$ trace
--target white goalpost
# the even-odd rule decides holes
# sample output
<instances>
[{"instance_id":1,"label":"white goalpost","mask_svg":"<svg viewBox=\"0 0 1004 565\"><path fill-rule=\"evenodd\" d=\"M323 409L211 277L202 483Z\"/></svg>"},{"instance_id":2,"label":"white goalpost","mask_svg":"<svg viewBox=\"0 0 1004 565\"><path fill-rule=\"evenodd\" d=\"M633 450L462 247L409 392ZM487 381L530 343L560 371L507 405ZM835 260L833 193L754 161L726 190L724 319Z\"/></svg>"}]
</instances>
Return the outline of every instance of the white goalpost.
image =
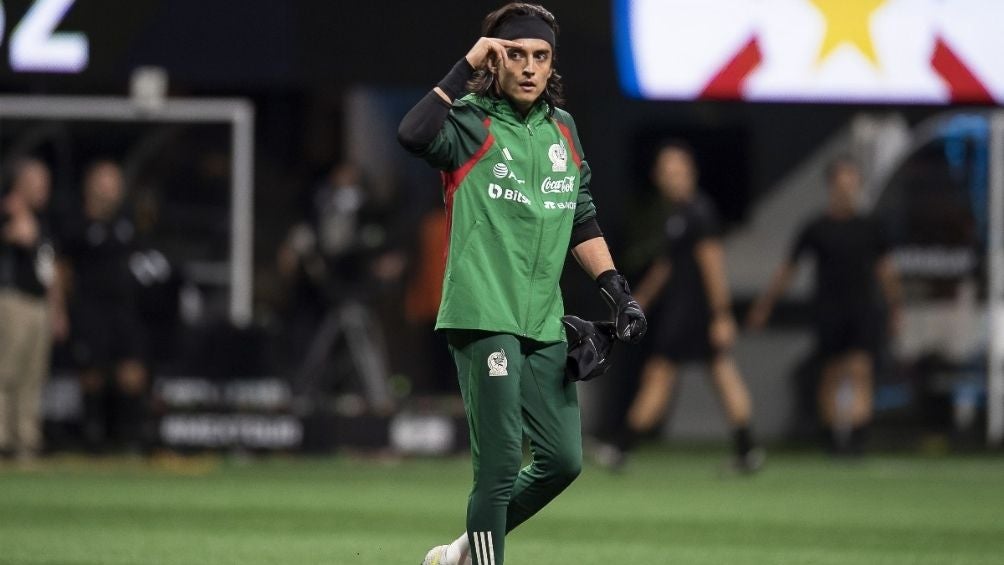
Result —
<instances>
[{"instance_id":1,"label":"white goalpost","mask_svg":"<svg viewBox=\"0 0 1004 565\"><path fill-rule=\"evenodd\" d=\"M990 122L989 228L987 249L988 257L988 317L989 325L988 348L987 419L987 440L990 446L996 447L1004 444L1004 111L993 112Z\"/></svg>"},{"instance_id":2,"label":"white goalpost","mask_svg":"<svg viewBox=\"0 0 1004 565\"><path fill-rule=\"evenodd\" d=\"M977 111L949 111L931 118L911 129L903 121L890 120L882 121L866 116L864 120L858 120L866 127L858 129L865 133L855 143L864 145L863 154L873 154L881 149L892 155L880 168L873 182L873 190L885 188L903 160L919 148L939 138L944 127L956 116L970 116L986 124L989 135L985 140L988 157L987 205L987 224L984 273L986 288L985 315L979 319L985 326L981 329L971 328L986 340L979 345L985 347L986 401L986 442L991 447L1004 446L1004 110ZM872 194L872 203L878 198L879 194Z\"/></svg>"},{"instance_id":3,"label":"white goalpost","mask_svg":"<svg viewBox=\"0 0 1004 565\"><path fill-rule=\"evenodd\" d=\"M121 97L51 96L0 96L0 125L4 119L172 123L213 123L230 124L232 149L231 171L231 228L230 255L228 268L230 289L229 316L232 322L239 327L247 326L252 320L253 266L253 163L254 107L248 100L235 98L225 99L168 98L155 105L138 105L134 99Z\"/></svg>"}]
</instances>

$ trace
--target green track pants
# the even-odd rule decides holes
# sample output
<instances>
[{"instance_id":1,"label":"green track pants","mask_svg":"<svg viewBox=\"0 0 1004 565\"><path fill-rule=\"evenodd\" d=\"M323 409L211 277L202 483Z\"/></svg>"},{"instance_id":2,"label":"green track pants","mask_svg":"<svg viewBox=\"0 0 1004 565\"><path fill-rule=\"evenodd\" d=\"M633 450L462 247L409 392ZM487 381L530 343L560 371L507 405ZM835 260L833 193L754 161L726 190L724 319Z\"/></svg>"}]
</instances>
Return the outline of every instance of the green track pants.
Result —
<instances>
[{"instance_id":1,"label":"green track pants","mask_svg":"<svg viewBox=\"0 0 1004 565\"><path fill-rule=\"evenodd\" d=\"M582 456L580 416L575 384L565 382L564 371L567 349L566 342L544 343L507 334L462 330L448 330L448 340L456 365L470 430L474 478L468 505L467 529L474 565L504 565L504 535L535 514L569 485L580 472ZM522 468L524 435L530 442L531 463Z\"/></svg>"}]
</instances>

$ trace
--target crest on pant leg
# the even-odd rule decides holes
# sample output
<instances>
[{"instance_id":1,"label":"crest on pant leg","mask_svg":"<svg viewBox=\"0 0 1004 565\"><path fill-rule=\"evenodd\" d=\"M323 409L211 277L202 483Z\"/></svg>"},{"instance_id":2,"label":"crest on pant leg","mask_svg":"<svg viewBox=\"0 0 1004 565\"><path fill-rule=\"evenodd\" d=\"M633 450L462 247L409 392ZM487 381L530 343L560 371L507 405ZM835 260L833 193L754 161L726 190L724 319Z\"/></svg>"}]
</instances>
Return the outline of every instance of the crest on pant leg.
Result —
<instances>
[{"instance_id":1,"label":"crest on pant leg","mask_svg":"<svg viewBox=\"0 0 1004 565\"><path fill-rule=\"evenodd\" d=\"M499 351L491 353L488 357L487 363L489 368L489 376L507 376L507 358L504 349L500 349Z\"/></svg>"}]
</instances>

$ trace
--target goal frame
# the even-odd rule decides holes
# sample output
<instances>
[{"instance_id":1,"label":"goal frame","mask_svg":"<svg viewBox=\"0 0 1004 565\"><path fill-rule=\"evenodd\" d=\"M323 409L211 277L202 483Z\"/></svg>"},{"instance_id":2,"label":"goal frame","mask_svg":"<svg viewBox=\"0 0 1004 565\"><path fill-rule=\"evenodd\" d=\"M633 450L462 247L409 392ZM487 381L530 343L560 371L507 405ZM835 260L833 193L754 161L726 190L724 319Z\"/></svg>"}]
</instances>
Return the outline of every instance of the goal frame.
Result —
<instances>
[{"instance_id":1,"label":"goal frame","mask_svg":"<svg viewBox=\"0 0 1004 565\"><path fill-rule=\"evenodd\" d=\"M253 318L253 258L254 106L249 100L241 98L168 98L156 105L144 106L127 97L65 96L28 96L0 95L0 124L6 119L154 123L222 123L231 125L231 221L229 271L230 294L229 315L231 322L240 327L246 327Z\"/></svg>"},{"instance_id":2,"label":"goal frame","mask_svg":"<svg viewBox=\"0 0 1004 565\"><path fill-rule=\"evenodd\" d=\"M1004 110L997 110L990 114L989 165L989 216L987 253L988 277L988 368L987 399L987 442L992 447L1000 447L1004 442Z\"/></svg>"}]
</instances>

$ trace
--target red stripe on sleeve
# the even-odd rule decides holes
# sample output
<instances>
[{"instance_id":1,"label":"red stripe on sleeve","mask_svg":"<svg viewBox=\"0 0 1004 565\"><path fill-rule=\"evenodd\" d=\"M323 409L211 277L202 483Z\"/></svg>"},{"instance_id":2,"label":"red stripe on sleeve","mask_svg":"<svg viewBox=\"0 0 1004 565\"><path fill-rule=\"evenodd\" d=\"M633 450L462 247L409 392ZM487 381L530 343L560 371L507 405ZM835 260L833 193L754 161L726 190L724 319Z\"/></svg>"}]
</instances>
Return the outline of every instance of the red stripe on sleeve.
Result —
<instances>
[{"instance_id":1,"label":"red stripe on sleeve","mask_svg":"<svg viewBox=\"0 0 1004 565\"><path fill-rule=\"evenodd\" d=\"M444 189L444 197L446 206L447 252L448 254L449 237L452 229L453 209L453 202L455 194L460 185L476 164L487 152L494 143L494 138L489 130L487 137L481 146L470 159L453 171L442 173L442 178ZM488 130L491 123L490 118L486 118L483 122L485 128Z\"/></svg>"}]
</instances>

